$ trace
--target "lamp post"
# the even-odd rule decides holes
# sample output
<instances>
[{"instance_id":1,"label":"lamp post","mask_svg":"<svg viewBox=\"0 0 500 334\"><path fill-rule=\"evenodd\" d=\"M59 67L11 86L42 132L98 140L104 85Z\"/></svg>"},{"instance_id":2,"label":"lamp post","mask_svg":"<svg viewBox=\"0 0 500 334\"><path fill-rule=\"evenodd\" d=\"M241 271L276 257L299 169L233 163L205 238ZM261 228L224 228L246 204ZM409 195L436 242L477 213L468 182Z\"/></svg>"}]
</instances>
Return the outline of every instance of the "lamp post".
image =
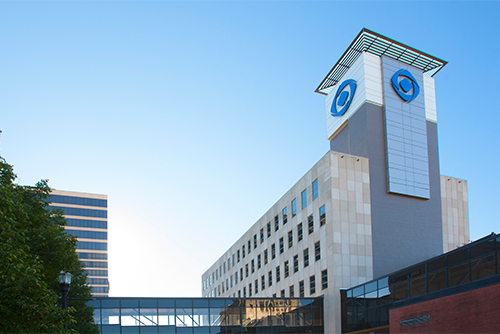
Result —
<instances>
[{"instance_id":1,"label":"lamp post","mask_svg":"<svg viewBox=\"0 0 500 334\"><path fill-rule=\"evenodd\" d=\"M72 278L72 274L61 271L59 275L59 283L61 287L62 295L62 307L63 309L67 309L67 302L68 300L67 295L69 291ZM63 328L67 329L67 324L65 324Z\"/></svg>"}]
</instances>

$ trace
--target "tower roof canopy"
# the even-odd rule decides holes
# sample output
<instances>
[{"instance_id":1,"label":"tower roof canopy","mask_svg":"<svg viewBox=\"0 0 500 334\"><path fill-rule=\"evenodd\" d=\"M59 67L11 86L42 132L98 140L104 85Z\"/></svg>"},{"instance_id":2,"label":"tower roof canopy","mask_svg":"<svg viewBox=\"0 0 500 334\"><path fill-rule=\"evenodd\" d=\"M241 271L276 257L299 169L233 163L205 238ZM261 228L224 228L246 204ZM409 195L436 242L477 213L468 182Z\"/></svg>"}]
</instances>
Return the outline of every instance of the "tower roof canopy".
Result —
<instances>
[{"instance_id":1,"label":"tower roof canopy","mask_svg":"<svg viewBox=\"0 0 500 334\"><path fill-rule=\"evenodd\" d=\"M433 76L447 64L447 61L441 59L394 40L377 33L364 27L354 40L349 46L317 88L315 92L322 94L328 94L364 51L379 56L384 55L420 69L427 73L428 75Z\"/></svg>"}]
</instances>

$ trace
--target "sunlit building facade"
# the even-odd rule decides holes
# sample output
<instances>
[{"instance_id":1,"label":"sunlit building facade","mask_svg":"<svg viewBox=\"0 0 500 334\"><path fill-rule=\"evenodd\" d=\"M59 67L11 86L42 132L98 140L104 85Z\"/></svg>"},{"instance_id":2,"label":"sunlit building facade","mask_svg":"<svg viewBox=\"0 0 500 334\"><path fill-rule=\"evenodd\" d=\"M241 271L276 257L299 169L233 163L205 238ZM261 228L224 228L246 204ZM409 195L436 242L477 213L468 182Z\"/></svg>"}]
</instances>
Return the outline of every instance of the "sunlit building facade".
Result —
<instances>
[{"instance_id":1,"label":"sunlit building facade","mask_svg":"<svg viewBox=\"0 0 500 334\"><path fill-rule=\"evenodd\" d=\"M441 254L468 242L467 183L463 180L440 175L438 149L436 100L433 77L448 62L364 28L340 58L315 91L325 96L327 139L330 143L330 150L202 275L202 294L206 297L324 297L325 333L341 333L341 312L340 289L347 289Z\"/></svg>"},{"instance_id":2,"label":"sunlit building facade","mask_svg":"<svg viewBox=\"0 0 500 334\"><path fill-rule=\"evenodd\" d=\"M108 274L107 227L107 196L103 195L56 190L52 190L49 201L51 202L50 207L62 210L67 221L66 231L78 238L76 251L81 261L84 265L88 278L88 282L92 289L93 296L108 296L109 287Z\"/></svg>"}]
</instances>

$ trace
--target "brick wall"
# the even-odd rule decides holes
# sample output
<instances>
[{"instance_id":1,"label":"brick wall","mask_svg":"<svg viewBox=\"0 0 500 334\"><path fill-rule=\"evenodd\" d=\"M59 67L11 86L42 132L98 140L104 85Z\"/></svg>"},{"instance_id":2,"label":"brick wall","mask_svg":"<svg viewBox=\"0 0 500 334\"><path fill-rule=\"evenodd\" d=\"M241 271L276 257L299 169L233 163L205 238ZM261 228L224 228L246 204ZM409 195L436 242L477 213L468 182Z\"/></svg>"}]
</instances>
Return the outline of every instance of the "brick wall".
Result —
<instances>
[{"instance_id":1,"label":"brick wall","mask_svg":"<svg viewBox=\"0 0 500 334\"><path fill-rule=\"evenodd\" d=\"M453 295L394 309L390 311L390 333L500 333L500 284L481 288ZM400 321L419 318L429 316L428 322L421 323L405 326L401 326Z\"/></svg>"}]
</instances>

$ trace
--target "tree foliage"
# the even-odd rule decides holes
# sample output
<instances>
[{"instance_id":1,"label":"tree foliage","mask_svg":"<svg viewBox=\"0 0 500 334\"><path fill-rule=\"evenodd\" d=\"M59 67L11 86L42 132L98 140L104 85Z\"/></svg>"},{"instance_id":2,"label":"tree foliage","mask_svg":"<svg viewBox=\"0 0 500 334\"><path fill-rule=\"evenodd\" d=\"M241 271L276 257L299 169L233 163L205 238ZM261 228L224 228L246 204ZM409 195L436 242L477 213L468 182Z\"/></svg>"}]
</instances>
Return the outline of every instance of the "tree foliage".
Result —
<instances>
[{"instance_id":1,"label":"tree foliage","mask_svg":"<svg viewBox=\"0 0 500 334\"><path fill-rule=\"evenodd\" d=\"M48 207L50 190L46 180L39 181L34 187L21 186L14 183L16 177L11 166L0 156L0 329L0 333L56 333L65 332L62 325L69 324L69 332L98 333L98 327L92 323L93 309L83 300L71 300L71 298L91 298L91 289L86 283L86 275L75 251L76 238L65 232L66 220L58 210L50 211ZM58 278L60 270L68 271L74 276L69 293L68 309L62 311Z\"/></svg>"}]
</instances>

